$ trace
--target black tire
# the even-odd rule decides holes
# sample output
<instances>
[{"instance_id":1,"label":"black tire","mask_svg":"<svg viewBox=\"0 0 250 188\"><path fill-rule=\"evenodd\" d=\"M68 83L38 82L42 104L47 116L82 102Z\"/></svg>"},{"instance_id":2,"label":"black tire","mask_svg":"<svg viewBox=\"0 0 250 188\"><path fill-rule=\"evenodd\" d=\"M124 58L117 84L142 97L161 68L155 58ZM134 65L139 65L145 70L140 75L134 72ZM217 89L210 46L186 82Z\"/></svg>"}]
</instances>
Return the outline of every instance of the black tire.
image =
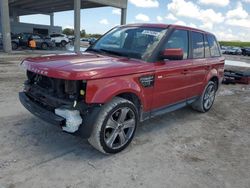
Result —
<instances>
[{"instance_id":1,"label":"black tire","mask_svg":"<svg viewBox=\"0 0 250 188\"><path fill-rule=\"evenodd\" d=\"M137 109L133 103L125 99L116 96L113 100L103 106L102 107L94 125L93 130L89 139L88 140L91 145L98 150L103 153L108 154L112 154L120 152L128 146L132 140L134 136L137 127L138 121L138 113ZM123 123L118 123L122 119L124 119ZM126 113L126 116L122 115Z\"/></svg>"},{"instance_id":2,"label":"black tire","mask_svg":"<svg viewBox=\"0 0 250 188\"><path fill-rule=\"evenodd\" d=\"M63 40L62 42L61 40L61 46L64 47L66 46L67 42Z\"/></svg>"},{"instance_id":3,"label":"black tire","mask_svg":"<svg viewBox=\"0 0 250 188\"><path fill-rule=\"evenodd\" d=\"M41 46L42 51L43 50L47 50L48 48L48 44L46 43L42 43Z\"/></svg>"},{"instance_id":4,"label":"black tire","mask_svg":"<svg viewBox=\"0 0 250 188\"><path fill-rule=\"evenodd\" d=\"M202 94L192 105L192 107L193 109L198 111L204 113L210 110L214 102L217 89L217 86L215 82L211 81L209 81L204 90ZM207 105L207 101L206 96L207 98L208 94L210 88L212 88L213 92L212 94L211 92L211 97L208 107Z\"/></svg>"},{"instance_id":5,"label":"black tire","mask_svg":"<svg viewBox=\"0 0 250 188\"><path fill-rule=\"evenodd\" d=\"M11 42L12 48L12 50L17 50L18 46L19 45L15 42Z\"/></svg>"}]
</instances>

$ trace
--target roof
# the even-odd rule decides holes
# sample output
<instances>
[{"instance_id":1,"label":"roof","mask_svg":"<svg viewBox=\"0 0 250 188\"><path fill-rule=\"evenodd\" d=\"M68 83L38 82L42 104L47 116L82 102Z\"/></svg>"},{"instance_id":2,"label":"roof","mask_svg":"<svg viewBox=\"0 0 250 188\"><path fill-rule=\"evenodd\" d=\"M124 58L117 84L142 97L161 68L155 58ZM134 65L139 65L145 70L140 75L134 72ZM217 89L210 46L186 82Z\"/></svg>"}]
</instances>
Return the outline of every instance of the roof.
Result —
<instances>
[{"instance_id":1,"label":"roof","mask_svg":"<svg viewBox=\"0 0 250 188\"><path fill-rule=\"evenodd\" d=\"M72 10L74 9L74 0L39 0L41 1L35 0L9 0L9 3L10 13L13 14L13 12L18 16L22 15L37 14L48 14L56 12ZM81 9L90 8L109 6L120 8L127 8L127 0L81 0Z\"/></svg>"},{"instance_id":2,"label":"roof","mask_svg":"<svg viewBox=\"0 0 250 188\"><path fill-rule=\"evenodd\" d=\"M130 24L126 25L123 26L139 27L149 27L164 28L169 28L184 29L192 31L202 32L203 33L212 34L212 33L196 28L194 28L186 26L171 24L163 24L159 23L161 24L157 23L158 24L150 23L138 23L134 24Z\"/></svg>"}]
</instances>

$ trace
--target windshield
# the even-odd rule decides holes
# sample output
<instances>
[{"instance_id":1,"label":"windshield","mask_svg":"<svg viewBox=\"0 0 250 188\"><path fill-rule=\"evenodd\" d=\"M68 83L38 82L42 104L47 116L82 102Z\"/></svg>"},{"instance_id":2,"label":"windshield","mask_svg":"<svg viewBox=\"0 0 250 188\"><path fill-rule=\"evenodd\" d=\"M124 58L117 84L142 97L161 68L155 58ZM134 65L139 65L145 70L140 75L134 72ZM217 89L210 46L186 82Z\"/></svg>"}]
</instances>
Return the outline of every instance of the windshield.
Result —
<instances>
[{"instance_id":1,"label":"windshield","mask_svg":"<svg viewBox=\"0 0 250 188\"><path fill-rule=\"evenodd\" d=\"M153 51L166 32L167 29L160 28L136 27L119 27L112 30L95 43L95 45L89 48L87 51L93 51L107 53L120 56L124 56L126 57L146 60L150 57Z\"/></svg>"}]
</instances>

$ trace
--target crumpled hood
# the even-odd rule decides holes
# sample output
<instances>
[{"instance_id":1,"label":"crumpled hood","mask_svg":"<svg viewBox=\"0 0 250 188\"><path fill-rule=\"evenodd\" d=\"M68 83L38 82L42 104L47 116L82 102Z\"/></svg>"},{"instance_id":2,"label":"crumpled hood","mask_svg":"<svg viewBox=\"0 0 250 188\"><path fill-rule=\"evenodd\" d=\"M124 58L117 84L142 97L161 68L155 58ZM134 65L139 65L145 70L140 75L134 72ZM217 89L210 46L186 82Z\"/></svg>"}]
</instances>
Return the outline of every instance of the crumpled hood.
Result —
<instances>
[{"instance_id":1,"label":"crumpled hood","mask_svg":"<svg viewBox=\"0 0 250 188\"><path fill-rule=\"evenodd\" d=\"M133 74L136 73L147 72L152 71L152 64L139 60L124 58L106 56L98 54L85 52L81 54L70 53L58 55L46 55L41 57L31 58L27 58L22 62L22 66L23 66L30 71L50 77L71 80L85 80L102 78Z\"/></svg>"}]
</instances>

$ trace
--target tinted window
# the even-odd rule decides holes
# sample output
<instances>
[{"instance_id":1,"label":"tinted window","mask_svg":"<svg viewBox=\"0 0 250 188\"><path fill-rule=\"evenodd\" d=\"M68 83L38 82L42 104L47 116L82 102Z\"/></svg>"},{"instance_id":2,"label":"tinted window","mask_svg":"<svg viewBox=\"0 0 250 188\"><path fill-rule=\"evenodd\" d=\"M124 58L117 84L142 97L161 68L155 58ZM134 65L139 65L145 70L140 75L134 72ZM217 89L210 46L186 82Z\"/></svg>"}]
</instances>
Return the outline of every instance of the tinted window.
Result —
<instances>
[{"instance_id":1,"label":"tinted window","mask_svg":"<svg viewBox=\"0 0 250 188\"><path fill-rule=\"evenodd\" d=\"M220 53L218 45L214 36L210 35L206 36L208 37L208 42L210 49L212 58L213 57L220 56Z\"/></svg>"},{"instance_id":2,"label":"tinted window","mask_svg":"<svg viewBox=\"0 0 250 188\"><path fill-rule=\"evenodd\" d=\"M177 48L181 48L183 50L184 56L183 54L183 59L187 59L188 57L188 32L184 30L175 30L170 37L165 46L165 49Z\"/></svg>"},{"instance_id":3,"label":"tinted window","mask_svg":"<svg viewBox=\"0 0 250 188\"><path fill-rule=\"evenodd\" d=\"M193 55L193 58L204 58L204 47L203 34L201 33L196 32L192 32L192 46L193 52L192 50L193 54L192 52Z\"/></svg>"}]
</instances>

